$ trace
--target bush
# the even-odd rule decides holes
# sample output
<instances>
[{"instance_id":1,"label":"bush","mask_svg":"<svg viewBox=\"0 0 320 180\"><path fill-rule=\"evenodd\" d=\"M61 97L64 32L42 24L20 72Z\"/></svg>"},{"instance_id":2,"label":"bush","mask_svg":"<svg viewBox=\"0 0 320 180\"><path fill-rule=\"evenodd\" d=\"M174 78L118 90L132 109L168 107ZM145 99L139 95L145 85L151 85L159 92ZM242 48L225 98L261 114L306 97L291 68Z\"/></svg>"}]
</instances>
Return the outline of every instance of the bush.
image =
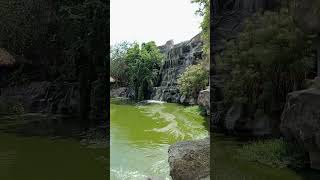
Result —
<instances>
[{"instance_id":1,"label":"bush","mask_svg":"<svg viewBox=\"0 0 320 180\"><path fill-rule=\"evenodd\" d=\"M207 70L205 70L203 64L198 64L196 65L192 65L186 68L185 72L181 74L181 75L178 79L178 85L180 92L184 95L188 96L197 97L198 93L205 88L208 84L209 74Z\"/></svg>"},{"instance_id":2,"label":"bush","mask_svg":"<svg viewBox=\"0 0 320 180\"><path fill-rule=\"evenodd\" d=\"M223 55L218 57L219 62L222 65L231 69L230 78L226 81L225 90L225 100L226 104L230 104L236 101L246 104L254 105L267 113L273 114L274 113L279 117L285 103L287 93L296 90L304 88L305 84L306 75L311 67L312 61L308 40L305 35L295 25L292 18L289 14L287 10L281 10L281 12L266 12L263 14L258 13L253 17L245 22L245 27L236 40L229 42Z\"/></svg>"},{"instance_id":3,"label":"bush","mask_svg":"<svg viewBox=\"0 0 320 180\"><path fill-rule=\"evenodd\" d=\"M294 144L289 143L281 139L272 139L274 140L269 140L253 142L245 145L239 150L238 149L239 157L242 159L253 161L273 167L281 168L285 167L289 167L300 168L304 167L304 151L298 146Z\"/></svg>"}]
</instances>

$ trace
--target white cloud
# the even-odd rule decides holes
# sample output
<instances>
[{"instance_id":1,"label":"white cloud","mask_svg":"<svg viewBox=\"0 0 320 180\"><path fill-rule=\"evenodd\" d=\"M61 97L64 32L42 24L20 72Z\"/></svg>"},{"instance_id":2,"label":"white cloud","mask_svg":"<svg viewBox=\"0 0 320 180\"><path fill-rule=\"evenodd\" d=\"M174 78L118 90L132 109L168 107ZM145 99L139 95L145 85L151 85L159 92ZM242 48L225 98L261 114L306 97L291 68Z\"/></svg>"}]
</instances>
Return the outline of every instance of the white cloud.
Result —
<instances>
[{"instance_id":1,"label":"white cloud","mask_svg":"<svg viewBox=\"0 0 320 180\"><path fill-rule=\"evenodd\" d=\"M168 40L173 39L177 43L190 39L201 31L200 27L201 17L194 14L197 9L197 4L192 4L190 0L111 0L110 12L111 44L114 44L125 40L131 42L136 41L140 43L142 42L155 41L158 45L162 45Z\"/></svg>"}]
</instances>

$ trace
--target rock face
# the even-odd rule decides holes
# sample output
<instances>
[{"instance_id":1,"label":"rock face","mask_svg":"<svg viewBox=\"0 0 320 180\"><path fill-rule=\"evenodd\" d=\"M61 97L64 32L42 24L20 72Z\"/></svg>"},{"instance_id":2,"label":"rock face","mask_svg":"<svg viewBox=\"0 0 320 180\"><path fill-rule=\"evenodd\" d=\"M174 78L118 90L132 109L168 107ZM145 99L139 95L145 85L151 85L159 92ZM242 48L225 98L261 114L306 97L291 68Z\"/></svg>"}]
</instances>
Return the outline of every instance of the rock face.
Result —
<instances>
[{"instance_id":1,"label":"rock face","mask_svg":"<svg viewBox=\"0 0 320 180\"><path fill-rule=\"evenodd\" d=\"M115 88L110 90L110 97L127 97L128 95L128 91L130 90L126 87L121 87L119 88Z\"/></svg>"},{"instance_id":2,"label":"rock face","mask_svg":"<svg viewBox=\"0 0 320 180\"><path fill-rule=\"evenodd\" d=\"M313 88L309 89L300 91L296 91L288 94L287 101L282 115L281 124L281 132L288 140L295 141L301 144L309 154L311 164L311 168L320 169L320 89Z\"/></svg>"},{"instance_id":3,"label":"rock face","mask_svg":"<svg viewBox=\"0 0 320 180\"><path fill-rule=\"evenodd\" d=\"M170 102L180 103L187 103L192 104L196 102L196 99L191 99L187 97L183 97L179 94L179 90L177 87L177 80L179 76L183 73L188 66L199 63L202 59L202 49L203 43L201 40L200 33L189 41L187 41L174 45L172 40L167 42L164 46L159 47L160 51L164 54L165 58L164 63L160 70L159 80L157 86L153 90L151 97L154 100L158 100Z\"/></svg>"},{"instance_id":4,"label":"rock face","mask_svg":"<svg viewBox=\"0 0 320 180\"><path fill-rule=\"evenodd\" d=\"M21 106L24 112L41 112L46 113L69 114L74 114L79 113L79 89L77 83L59 83L57 84L44 81L45 82L33 82L28 85L22 86L11 87L3 88L0 98L2 102L11 102L6 105L2 105L3 110L7 110L13 107L17 106Z\"/></svg>"},{"instance_id":5,"label":"rock face","mask_svg":"<svg viewBox=\"0 0 320 180\"><path fill-rule=\"evenodd\" d=\"M180 142L170 146L169 149L169 155L170 175L173 180L193 180L210 179L210 140L211 139L207 138L202 140L190 141Z\"/></svg>"},{"instance_id":6,"label":"rock face","mask_svg":"<svg viewBox=\"0 0 320 180\"><path fill-rule=\"evenodd\" d=\"M198 97L197 104L205 108L207 115L210 115L210 89L208 89L200 91Z\"/></svg>"},{"instance_id":7,"label":"rock face","mask_svg":"<svg viewBox=\"0 0 320 180\"><path fill-rule=\"evenodd\" d=\"M218 54L223 55L223 51L227 42L237 37L238 33L242 30L244 19L251 16L255 13L260 10L271 10L276 9L279 5L280 0L217 0L213 0L211 10L214 14L211 24L211 33L213 38L211 52L210 56L213 57ZM224 121L225 115L229 107L225 107L223 101L223 90L225 77L230 73L230 70L223 68L216 64L215 58L211 58L210 66L210 91L215 93L212 93L211 102L211 124L216 127L220 128L224 126L225 122Z\"/></svg>"}]
</instances>

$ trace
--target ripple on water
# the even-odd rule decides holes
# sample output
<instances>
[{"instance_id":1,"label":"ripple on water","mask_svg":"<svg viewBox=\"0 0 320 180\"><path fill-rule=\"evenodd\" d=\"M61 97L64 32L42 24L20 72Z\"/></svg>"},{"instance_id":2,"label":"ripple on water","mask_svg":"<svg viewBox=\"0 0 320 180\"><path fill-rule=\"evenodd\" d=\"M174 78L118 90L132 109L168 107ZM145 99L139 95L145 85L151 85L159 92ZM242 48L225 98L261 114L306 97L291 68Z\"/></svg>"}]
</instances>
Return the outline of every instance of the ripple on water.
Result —
<instances>
[{"instance_id":1,"label":"ripple on water","mask_svg":"<svg viewBox=\"0 0 320 180\"><path fill-rule=\"evenodd\" d=\"M149 178L154 179L170 179L169 173L168 154L168 147L172 144L179 141L197 139L207 137L208 133L204 125L204 118L185 111L185 107L176 104L166 103L160 103L144 104L111 104L111 180L134 179L145 179Z\"/></svg>"}]
</instances>

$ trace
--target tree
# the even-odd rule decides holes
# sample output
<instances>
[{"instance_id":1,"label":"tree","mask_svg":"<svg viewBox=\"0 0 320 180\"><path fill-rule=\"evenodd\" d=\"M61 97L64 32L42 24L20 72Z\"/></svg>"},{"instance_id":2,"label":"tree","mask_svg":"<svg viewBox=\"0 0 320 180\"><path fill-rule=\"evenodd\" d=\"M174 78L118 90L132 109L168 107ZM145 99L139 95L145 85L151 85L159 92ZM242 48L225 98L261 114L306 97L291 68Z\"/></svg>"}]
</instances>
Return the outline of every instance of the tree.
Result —
<instances>
[{"instance_id":1,"label":"tree","mask_svg":"<svg viewBox=\"0 0 320 180\"><path fill-rule=\"evenodd\" d=\"M156 42L149 42L147 43L142 43L141 47L136 43L133 44L132 47L127 50L126 59L126 63L128 67L127 69L129 80L129 85L134 89L135 93L135 99L140 100L149 98L150 94L151 87L153 87L159 72L160 66L163 56L160 52L155 43Z\"/></svg>"},{"instance_id":2,"label":"tree","mask_svg":"<svg viewBox=\"0 0 320 180\"><path fill-rule=\"evenodd\" d=\"M125 58L127 51L132 45L128 42L124 41L111 47L110 58L110 73L111 77L115 78L117 84L126 86L128 83L128 79L127 66Z\"/></svg>"},{"instance_id":3,"label":"tree","mask_svg":"<svg viewBox=\"0 0 320 180\"><path fill-rule=\"evenodd\" d=\"M286 100L287 93L296 90L303 89L307 73L310 69L312 62L312 58L310 54L309 42L304 33L299 30L294 23L292 16L284 9L279 12L264 12L264 14L259 13L246 21L244 29L239 35L237 39L228 43L223 55L217 57L218 62L222 65L231 70L230 77L227 81L225 88L225 100L227 104L238 102L255 107L254 109L262 109L265 113L273 115L279 118ZM248 114L252 115L253 111Z\"/></svg>"}]
</instances>

